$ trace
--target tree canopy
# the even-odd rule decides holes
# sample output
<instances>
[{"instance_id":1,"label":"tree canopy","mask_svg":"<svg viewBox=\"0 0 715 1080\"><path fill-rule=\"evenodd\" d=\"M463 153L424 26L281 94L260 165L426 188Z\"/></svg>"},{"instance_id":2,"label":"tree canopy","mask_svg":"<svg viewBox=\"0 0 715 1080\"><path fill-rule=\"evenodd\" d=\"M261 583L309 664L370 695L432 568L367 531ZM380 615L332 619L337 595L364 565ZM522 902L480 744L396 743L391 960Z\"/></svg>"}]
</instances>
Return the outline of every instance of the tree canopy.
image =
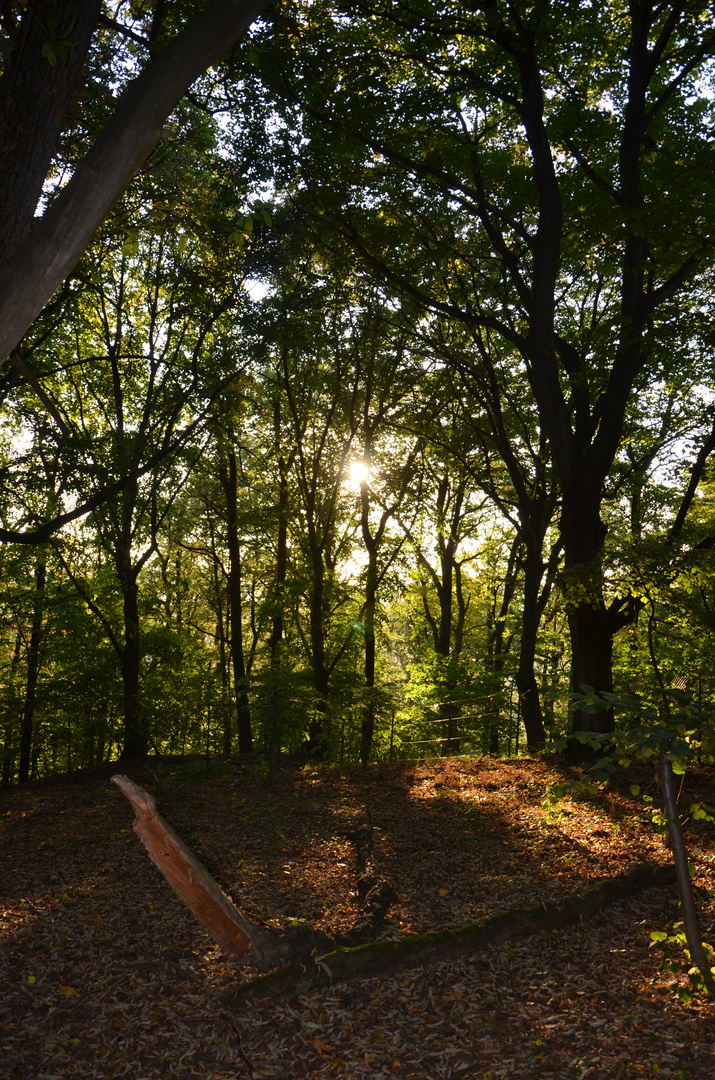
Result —
<instances>
[{"instance_id":1,"label":"tree canopy","mask_svg":"<svg viewBox=\"0 0 715 1080\"><path fill-rule=\"evenodd\" d=\"M431 753L514 752L574 733L605 734L637 722L619 700L630 692L655 703L682 689L701 707L713 694L712 452L715 447L712 362L713 162L713 10L705 2L438 2L434 0L251 3L84 5L37 0L4 8L0 132L8 212L1 229L1 517L2 782L124 755L260 750L271 764L286 751L366 762Z\"/></svg>"}]
</instances>

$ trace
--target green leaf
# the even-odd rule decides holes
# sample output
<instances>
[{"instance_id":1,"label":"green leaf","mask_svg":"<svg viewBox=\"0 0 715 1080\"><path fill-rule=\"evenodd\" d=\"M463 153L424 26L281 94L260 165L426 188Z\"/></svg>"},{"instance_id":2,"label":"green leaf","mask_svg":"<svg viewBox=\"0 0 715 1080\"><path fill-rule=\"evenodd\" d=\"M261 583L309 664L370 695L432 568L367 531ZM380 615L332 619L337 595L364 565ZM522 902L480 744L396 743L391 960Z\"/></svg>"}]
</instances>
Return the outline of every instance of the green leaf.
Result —
<instances>
[{"instance_id":1,"label":"green leaf","mask_svg":"<svg viewBox=\"0 0 715 1080\"><path fill-rule=\"evenodd\" d=\"M58 55L53 42L48 40L43 44L42 55L48 62L51 67L55 67L58 62Z\"/></svg>"}]
</instances>

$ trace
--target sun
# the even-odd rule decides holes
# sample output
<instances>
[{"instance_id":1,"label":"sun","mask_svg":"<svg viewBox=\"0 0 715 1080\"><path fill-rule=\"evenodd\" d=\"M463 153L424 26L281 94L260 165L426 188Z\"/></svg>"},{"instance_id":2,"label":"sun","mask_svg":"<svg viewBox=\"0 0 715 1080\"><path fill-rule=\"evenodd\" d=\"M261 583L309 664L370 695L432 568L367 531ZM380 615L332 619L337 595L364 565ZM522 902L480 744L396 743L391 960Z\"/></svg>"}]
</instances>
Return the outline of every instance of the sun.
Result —
<instances>
[{"instance_id":1,"label":"sun","mask_svg":"<svg viewBox=\"0 0 715 1080\"><path fill-rule=\"evenodd\" d=\"M351 462L349 469L350 479L357 484L361 484L367 480L369 476L369 468L367 464L364 460L358 460Z\"/></svg>"}]
</instances>

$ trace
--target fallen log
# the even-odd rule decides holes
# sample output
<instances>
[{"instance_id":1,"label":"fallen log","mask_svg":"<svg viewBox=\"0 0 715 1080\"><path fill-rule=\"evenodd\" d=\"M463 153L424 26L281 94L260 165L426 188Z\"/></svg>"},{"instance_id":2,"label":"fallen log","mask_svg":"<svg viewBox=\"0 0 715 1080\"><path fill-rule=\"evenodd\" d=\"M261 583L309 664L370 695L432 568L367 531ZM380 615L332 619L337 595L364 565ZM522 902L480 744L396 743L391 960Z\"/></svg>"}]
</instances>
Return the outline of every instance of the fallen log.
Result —
<instances>
[{"instance_id":1,"label":"fallen log","mask_svg":"<svg viewBox=\"0 0 715 1080\"><path fill-rule=\"evenodd\" d=\"M557 903L518 909L453 930L440 931L394 940L384 940L352 948L340 948L312 959L306 963L293 963L249 982L222 998L222 1005L235 1008L247 1002L290 997L333 983L392 974L399 969L450 959L456 959L482 951L493 945L574 924L605 907L650 888L674 884L674 868L670 865L640 864L625 874L602 880L582 895L574 894Z\"/></svg>"},{"instance_id":2,"label":"fallen log","mask_svg":"<svg viewBox=\"0 0 715 1080\"><path fill-rule=\"evenodd\" d=\"M273 943L265 932L243 916L210 875L157 812L154 798L126 776L119 774L110 778L129 800L135 812L134 830L145 845L150 857L175 891L227 952L253 962L267 959Z\"/></svg>"},{"instance_id":3,"label":"fallen log","mask_svg":"<svg viewBox=\"0 0 715 1080\"><path fill-rule=\"evenodd\" d=\"M155 798L124 775L118 774L110 778L129 800L135 812L134 830L143 842L152 860L171 886L227 953L265 969L278 963L299 962L312 956L358 945L376 937L396 896L390 883L367 873L373 854L373 827L365 825L349 836L356 845L358 878L358 918L353 928L342 935L332 935L307 926L287 927L281 930L269 930L253 923L238 909L178 836L157 812Z\"/></svg>"}]
</instances>

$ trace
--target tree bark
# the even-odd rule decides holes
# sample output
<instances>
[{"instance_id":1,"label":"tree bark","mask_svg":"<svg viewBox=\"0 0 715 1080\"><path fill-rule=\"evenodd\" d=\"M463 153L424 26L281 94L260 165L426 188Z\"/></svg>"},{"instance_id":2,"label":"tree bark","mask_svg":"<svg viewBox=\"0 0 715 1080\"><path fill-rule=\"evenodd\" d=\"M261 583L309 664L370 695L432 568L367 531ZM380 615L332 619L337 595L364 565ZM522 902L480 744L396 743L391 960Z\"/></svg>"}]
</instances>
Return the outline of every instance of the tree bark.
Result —
<instances>
[{"instance_id":1,"label":"tree bark","mask_svg":"<svg viewBox=\"0 0 715 1080\"><path fill-rule=\"evenodd\" d=\"M252 960L260 960L266 952L266 944L261 931L241 914L178 837L156 812L155 799L125 776L117 773L112 780L129 800L135 812L134 830L143 842L152 860L191 911L209 930L227 952Z\"/></svg>"},{"instance_id":2,"label":"tree bark","mask_svg":"<svg viewBox=\"0 0 715 1080\"><path fill-rule=\"evenodd\" d=\"M3 214L0 223L0 264L10 259L29 233L58 139L79 96L86 57L101 7L99 0L32 0L24 6L16 48L9 54L0 84L0 188L3 192Z\"/></svg>"},{"instance_id":3,"label":"tree bark","mask_svg":"<svg viewBox=\"0 0 715 1080\"><path fill-rule=\"evenodd\" d=\"M123 746L121 756L122 760L139 760L146 755L146 737L141 712L140 677L141 654L140 637L140 624L138 598L139 592L136 570L132 564L130 550L123 549L116 553L116 563L123 601L124 640L120 655L120 661L123 684L124 722Z\"/></svg>"},{"instance_id":4,"label":"tree bark","mask_svg":"<svg viewBox=\"0 0 715 1080\"><path fill-rule=\"evenodd\" d=\"M243 608L240 541L238 533L238 510L237 491L238 475L235 449L228 450L228 468L221 468L220 476L227 507L227 543L229 558L228 591L229 597L230 645L236 704L239 753L251 753L253 748L251 710L247 689L243 637Z\"/></svg>"},{"instance_id":5,"label":"tree bark","mask_svg":"<svg viewBox=\"0 0 715 1080\"><path fill-rule=\"evenodd\" d=\"M361 724L361 737L360 760L363 765L367 765L370 760L374 734L375 716L375 671L376 649L375 624L378 575L377 561L378 541L369 534L369 521L365 507L367 503L367 482L363 481L360 488L364 490L362 519L363 535L368 554L368 564L366 576L364 612L363 616L364 670L365 688L367 697Z\"/></svg>"},{"instance_id":6,"label":"tree bark","mask_svg":"<svg viewBox=\"0 0 715 1080\"><path fill-rule=\"evenodd\" d=\"M16 683L16 672L20 663L22 640L22 633L18 630L15 637L15 642L10 663L9 677L6 681L4 691L7 696L7 700L3 702L4 728L2 758L2 765L0 777L0 788L4 789L9 786L11 781L18 747L15 735L19 701L19 695Z\"/></svg>"},{"instance_id":7,"label":"tree bark","mask_svg":"<svg viewBox=\"0 0 715 1080\"><path fill-rule=\"evenodd\" d=\"M528 749L533 750L543 745L546 737L543 722L543 717L538 687L534 669L537 637L543 609L550 590L548 580L546 586L546 594L541 596L544 573L542 550L545 528L532 537L528 533L525 539L524 584L523 607L521 625L521 638L516 680L521 706L521 713L526 733Z\"/></svg>"}]
</instances>

